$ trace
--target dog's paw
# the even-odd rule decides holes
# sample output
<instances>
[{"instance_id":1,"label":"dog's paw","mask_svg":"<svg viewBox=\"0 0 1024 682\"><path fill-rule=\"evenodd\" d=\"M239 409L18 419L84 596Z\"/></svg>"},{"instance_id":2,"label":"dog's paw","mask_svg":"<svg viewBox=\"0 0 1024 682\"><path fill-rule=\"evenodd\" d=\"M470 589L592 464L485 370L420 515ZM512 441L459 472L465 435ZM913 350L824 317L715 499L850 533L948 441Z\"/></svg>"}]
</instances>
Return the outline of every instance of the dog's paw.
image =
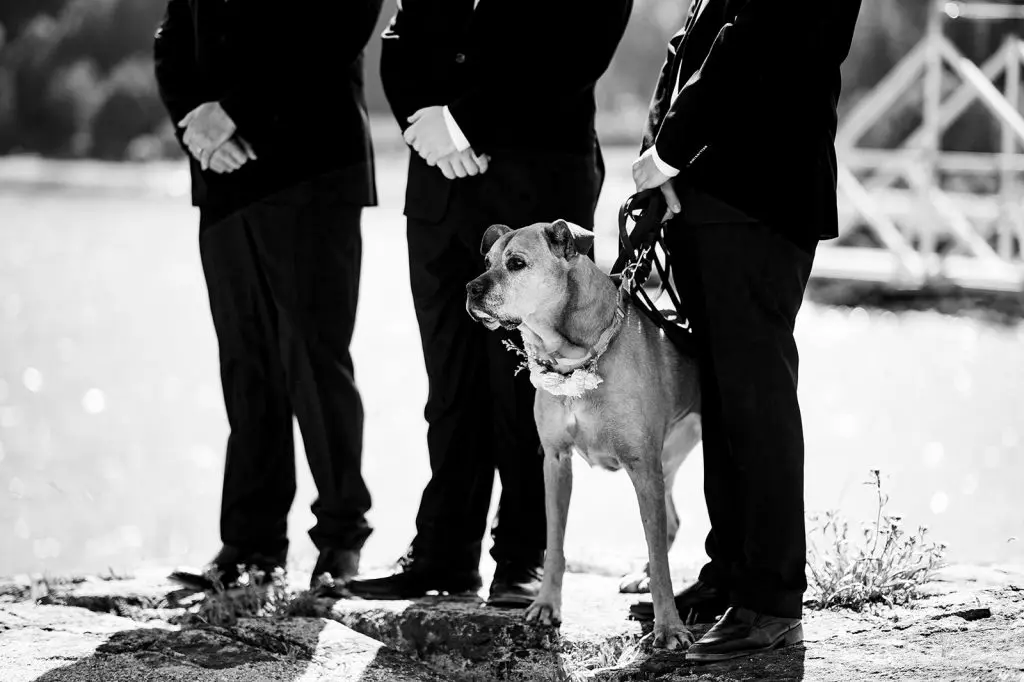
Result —
<instances>
[{"instance_id":1,"label":"dog's paw","mask_svg":"<svg viewBox=\"0 0 1024 682\"><path fill-rule=\"evenodd\" d=\"M620 593L632 594L641 593L650 593L650 578L646 570L639 571L625 575L621 580L618 588Z\"/></svg>"},{"instance_id":2,"label":"dog's paw","mask_svg":"<svg viewBox=\"0 0 1024 682\"><path fill-rule=\"evenodd\" d=\"M552 626L558 626L561 622L561 602L560 598L551 598L542 594L525 610L525 619L529 622L534 622L541 625Z\"/></svg>"},{"instance_id":3,"label":"dog's paw","mask_svg":"<svg viewBox=\"0 0 1024 682\"><path fill-rule=\"evenodd\" d=\"M656 623L653 632L654 636L653 647L657 649L663 649L673 651L683 651L688 649L695 640L694 634L678 619L675 623Z\"/></svg>"}]
</instances>

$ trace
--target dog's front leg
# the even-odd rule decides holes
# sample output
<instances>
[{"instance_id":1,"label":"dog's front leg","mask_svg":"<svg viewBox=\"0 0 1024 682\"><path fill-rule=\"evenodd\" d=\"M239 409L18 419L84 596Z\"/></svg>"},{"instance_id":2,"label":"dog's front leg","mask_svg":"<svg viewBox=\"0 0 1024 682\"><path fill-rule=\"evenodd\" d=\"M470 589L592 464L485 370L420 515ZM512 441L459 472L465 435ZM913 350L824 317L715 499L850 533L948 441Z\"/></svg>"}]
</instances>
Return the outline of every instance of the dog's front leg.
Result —
<instances>
[{"instance_id":1,"label":"dog's front leg","mask_svg":"<svg viewBox=\"0 0 1024 682\"><path fill-rule=\"evenodd\" d=\"M652 595L655 619L654 632L654 646L658 648L675 649L687 649L694 638L681 619L675 605L668 562L667 517L665 502L665 485L659 453L649 452L626 467L636 492L648 548L650 575L650 591Z\"/></svg>"},{"instance_id":2,"label":"dog's front leg","mask_svg":"<svg viewBox=\"0 0 1024 682\"><path fill-rule=\"evenodd\" d=\"M526 610L526 619L547 625L558 624L561 620L562 585L565 569L564 538L572 485L572 457L571 450L559 452L545 448L544 465L544 480L547 536L543 579L537 598Z\"/></svg>"}]
</instances>

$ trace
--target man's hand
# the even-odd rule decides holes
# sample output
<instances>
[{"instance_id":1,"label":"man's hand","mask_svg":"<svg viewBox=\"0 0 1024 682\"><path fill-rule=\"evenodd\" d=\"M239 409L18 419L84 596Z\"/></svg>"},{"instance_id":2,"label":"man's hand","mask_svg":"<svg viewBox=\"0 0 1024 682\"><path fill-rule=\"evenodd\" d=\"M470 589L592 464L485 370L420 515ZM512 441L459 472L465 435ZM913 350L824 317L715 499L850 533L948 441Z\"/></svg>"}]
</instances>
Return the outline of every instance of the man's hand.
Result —
<instances>
[{"instance_id":1,"label":"man's hand","mask_svg":"<svg viewBox=\"0 0 1024 682\"><path fill-rule=\"evenodd\" d=\"M660 188L666 199L667 209L662 221L666 222L681 212L681 203L674 189L671 179L659 170L653 158L654 148L653 145L632 164L632 173L637 192L653 188Z\"/></svg>"},{"instance_id":2,"label":"man's hand","mask_svg":"<svg viewBox=\"0 0 1024 682\"><path fill-rule=\"evenodd\" d=\"M438 159L436 165L448 179L453 179L482 174L487 171L490 159L488 155L477 156L471 148L460 152L456 152Z\"/></svg>"},{"instance_id":3,"label":"man's hand","mask_svg":"<svg viewBox=\"0 0 1024 682\"><path fill-rule=\"evenodd\" d=\"M237 127L218 102L208 102L198 106L188 114L177 125L186 129L182 140L192 154L200 163L202 170L209 168L211 156L235 134Z\"/></svg>"},{"instance_id":4,"label":"man's hand","mask_svg":"<svg viewBox=\"0 0 1024 682\"><path fill-rule=\"evenodd\" d=\"M216 149L210 158L209 168L218 174L235 172L249 161L257 158L254 151L247 141L241 138L236 138L226 142L220 147Z\"/></svg>"},{"instance_id":5,"label":"man's hand","mask_svg":"<svg viewBox=\"0 0 1024 682\"><path fill-rule=\"evenodd\" d=\"M451 137L444 119L442 106L430 106L417 111L407 119L411 125L405 130L404 137L405 141L431 166L436 165L439 159L458 152Z\"/></svg>"}]
</instances>

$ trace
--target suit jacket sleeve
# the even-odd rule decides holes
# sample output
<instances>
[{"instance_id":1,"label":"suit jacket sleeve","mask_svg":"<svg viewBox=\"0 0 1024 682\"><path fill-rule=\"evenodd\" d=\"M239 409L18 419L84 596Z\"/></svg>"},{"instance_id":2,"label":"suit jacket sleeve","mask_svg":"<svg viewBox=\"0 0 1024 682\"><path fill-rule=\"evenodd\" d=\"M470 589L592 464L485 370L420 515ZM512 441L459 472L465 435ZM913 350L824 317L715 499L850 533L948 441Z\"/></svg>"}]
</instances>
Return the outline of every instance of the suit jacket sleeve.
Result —
<instances>
[{"instance_id":1,"label":"suit jacket sleeve","mask_svg":"<svg viewBox=\"0 0 1024 682\"><path fill-rule=\"evenodd\" d=\"M402 131L409 127L408 118L416 111L428 105L439 104L434 86L437 77L431 71L446 67L450 55L440 56L436 51L437 44L443 43L444 19L433 14L430 8L415 4L408 5L399 0L397 12L383 33L380 72L383 89L395 119Z\"/></svg>"},{"instance_id":2,"label":"suit jacket sleeve","mask_svg":"<svg viewBox=\"0 0 1024 682\"><path fill-rule=\"evenodd\" d=\"M677 33L669 42L667 56L660 73L653 93L648 115L644 126L641 147L641 154L654 145L657 134L669 106L674 85L673 81L675 58L682 33Z\"/></svg>"},{"instance_id":3,"label":"suit jacket sleeve","mask_svg":"<svg viewBox=\"0 0 1024 682\"><path fill-rule=\"evenodd\" d=\"M487 80L448 104L451 114L472 145L487 145L490 120L496 111L512 117L546 105L545 98L581 90L594 85L608 67L626 28L632 7L632 0L559 0L544 3L531 27L532 34L521 36L522 50L514 54L506 54L489 69Z\"/></svg>"},{"instance_id":4,"label":"suit jacket sleeve","mask_svg":"<svg viewBox=\"0 0 1024 682\"><path fill-rule=\"evenodd\" d=\"M650 116L655 123L660 114L658 107L668 107L655 137L659 157L675 168L685 168L701 147L709 141L709 131L721 125L723 118L734 114L769 91L769 84L800 78L794 69L811 68L820 51L816 49L822 37L824 27L815 25L825 13L814 0L748 0L731 21L722 27L702 65L681 88L674 102L668 106L674 84L659 84L660 99L657 92ZM772 107L772 101L761 101L758 106Z\"/></svg>"},{"instance_id":5,"label":"suit jacket sleeve","mask_svg":"<svg viewBox=\"0 0 1024 682\"><path fill-rule=\"evenodd\" d=\"M318 77L322 70L311 66L327 64L337 67L339 75L359 58L371 36L382 6L382 0L305 0L290 4L286 12L276 3L253 3L253 11L259 13L253 22L257 29L247 36L248 43L240 47L249 59L246 76L218 100L244 136L255 136L273 128L282 116L307 110L331 84Z\"/></svg>"},{"instance_id":6,"label":"suit jacket sleeve","mask_svg":"<svg viewBox=\"0 0 1024 682\"><path fill-rule=\"evenodd\" d=\"M194 31L191 13L187 0L169 0L164 17L156 32L154 42L154 59L156 80L161 98L174 124L180 143L183 132L176 123L204 101L201 95L198 68L195 58Z\"/></svg>"}]
</instances>

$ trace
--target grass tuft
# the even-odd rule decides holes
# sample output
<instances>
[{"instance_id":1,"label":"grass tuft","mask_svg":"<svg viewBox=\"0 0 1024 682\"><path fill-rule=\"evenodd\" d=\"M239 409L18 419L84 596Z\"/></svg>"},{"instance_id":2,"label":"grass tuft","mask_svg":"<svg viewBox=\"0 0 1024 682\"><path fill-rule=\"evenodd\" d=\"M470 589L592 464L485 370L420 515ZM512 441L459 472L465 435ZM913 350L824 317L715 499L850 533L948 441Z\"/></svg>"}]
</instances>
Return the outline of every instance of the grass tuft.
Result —
<instances>
[{"instance_id":1,"label":"grass tuft","mask_svg":"<svg viewBox=\"0 0 1024 682\"><path fill-rule=\"evenodd\" d=\"M279 618L320 615L317 605L317 596L307 591L293 593L288 589L285 571L279 568L270 574L254 566L239 566L240 576L237 585L225 586L217 572L206 573L214 588L180 621L183 626L194 626L211 625L229 628L241 618Z\"/></svg>"},{"instance_id":2,"label":"grass tuft","mask_svg":"<svg viewBox=\"0 0 1024 682\"><path fill-rule=\"evenodd\" d=\"M919 526L916 532L906 532L901 516L885 513L889 497L884 491L880 471L874 468L865 484L873 487L877 498L876 519L864 524L859 535L852 531L847 519L834 510L809 515L811 526L809 533L807 571L812 607L821 609L836 607L859 611L873 604L904 605L922 596L920 588L931 580L935 570L943 566L946 545L929 541L927 527Z\"/></svg>"},{"instance_id":3,"label":"grass tuft","mask_svg":"<svg viewBox=\"0 0 1024 682\"><path fill-rule=\"evenodd\" d=\"M622 670L639 661L653 636L653 632L646 635L625 635L599 641L593 646L575 646L561 653L562 669L566 671L571 682L582 682L591 680L598 676Z\"/></svg>"}]
</instances>

